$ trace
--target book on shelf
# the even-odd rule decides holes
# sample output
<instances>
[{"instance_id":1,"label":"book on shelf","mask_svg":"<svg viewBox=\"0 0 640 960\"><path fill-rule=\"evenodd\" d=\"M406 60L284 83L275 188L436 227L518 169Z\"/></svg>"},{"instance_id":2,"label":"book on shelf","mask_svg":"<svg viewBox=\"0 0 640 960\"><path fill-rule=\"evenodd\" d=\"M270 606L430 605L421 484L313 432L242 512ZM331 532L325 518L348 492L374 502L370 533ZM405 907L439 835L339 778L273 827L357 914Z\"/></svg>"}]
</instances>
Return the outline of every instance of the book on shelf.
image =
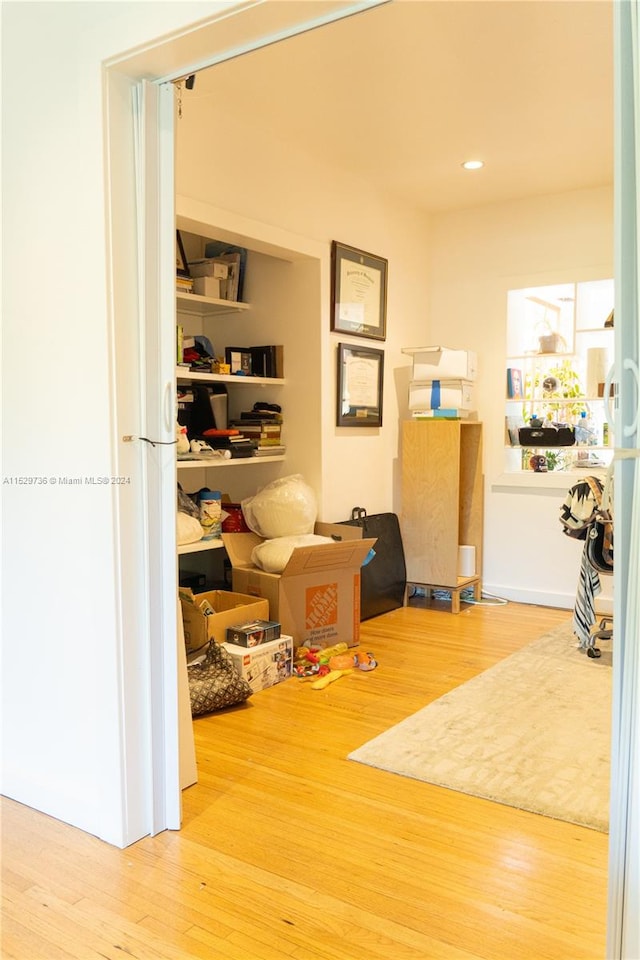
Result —
<instances>
[{"instance_id":1,"label":"book on shelf","mask_svg":"<svg viewBox=\"0 0 640 960\"><path fill-rule=\"evenodd\" d=\"M259 447L266 446L278 446L282 444L282 440L281 435L263 436L258 436L247 432L244 436L255 441Z\"/></svg>"},{"instance_id":2,"label":"book on shelf","mask_svg":"<svg viewBox=\"0 0 640 960\"><path fill-rule=\"evenodd\" d=\"M278 422L265 422L249 420L232 420L230 425L240 430L245 433L249 433L253 435L280 436L282 429L282 423Z\"/></svg>"},{"instance_id":3,"label":"book on shelf","mask_svg":"<svg viewBox=\"0 0 640 960\"><path fill-rule=\"evenodd\" d=\"M241 436L238 429L231 427L229 428L210 428L203 431L202 435L208 442L212 439L218 439L222 440L238 438Z\"/></svg>"},{"instance_id":4,"label":"book on shelf","mask_svg":"<svg viewBox=\"0 0 640 960\"><path fill-rule=\"evenodd\" d=\"M520 369L514 368L507 368L507 397L510 399L522 399L524 395L523 390L522 373Z\"/></svg>"},{"instance_id":5,"label":"book on shelf","mask_svg":"<svg viewBox=\"0 0 640 960\"><path fill-rule=\"evenodd\" d=\"M475 414L470 411L454 408L439 408L435 410L416 410L412 412L412 419L475 419Z\"/></svg>"},{"instance_id":6,"label":"book on shelf","mask_svg":"<svg viewBox=\"0 0 640 960\"><path fill-rule=\"evenodd\" d=\"M234 420L230 423L245 435L257 439L268 439L274 441L279 441L283 426L279 423L246 421L240 420Z\"/></svg>"},{"instance_id":7,"label":"book on shelf","mask_svg":"<svg viewBox=\"0 0 640 960\"><path fill-rule=\"evenodd\" d=\"M254 451L253 455L257 457L280 456L284 455L286 451L286 447L282 445L275 445L271 446L258 446Z\"/></svg>"}]
</instances>

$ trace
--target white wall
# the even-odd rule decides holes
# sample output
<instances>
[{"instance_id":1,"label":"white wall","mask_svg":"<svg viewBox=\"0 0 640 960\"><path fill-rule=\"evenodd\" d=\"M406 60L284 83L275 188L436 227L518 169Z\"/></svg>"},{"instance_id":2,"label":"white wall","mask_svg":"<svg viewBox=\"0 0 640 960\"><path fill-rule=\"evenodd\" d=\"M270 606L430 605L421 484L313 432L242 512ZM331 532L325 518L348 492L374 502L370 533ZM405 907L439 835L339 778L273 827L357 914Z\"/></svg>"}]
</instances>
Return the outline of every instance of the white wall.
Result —
<instances>
[{"instance_id":1,"label":"white wall","mask_svg":"<svg viewBox=\"0 0 640 960\"><path fill-rule=\"evenodd\" d=\"M558 519L560 506L569 485L534 492L520 487L498 488L503 468L506 326L507 290L533 285L613 276L613 187L595 189L486 206L433 217L431 229L429 303L430 335L434 342L477 351L479 358L478 399L479 418L484 422L486 500L484 568L485 589L511 599L572 607L582 545L562 535ZM611 578L603 578L603 600L611 595Z\"/></svg>"},{"instance_id":2,"label":"white wall","mask_svg":"<svg viewBox=\"0 0 640 960\"><path fill-rule=\"evenodd\" d=\"M102 60L230 4L227 3L4 3L2 7L3 166L3 475L11 482L3 484L3 793L120 845L125 840L133 813L122 803L123 735L119 646L125 638L118 612L114 500L111 486L84 483L84 477L108 477L119 471L112 437L111 346L107 293ZM62 485L60 477L80 478L80 485ZM19 477L42 479L37 483L17 483Z\"/></svg>"}]
</instances>

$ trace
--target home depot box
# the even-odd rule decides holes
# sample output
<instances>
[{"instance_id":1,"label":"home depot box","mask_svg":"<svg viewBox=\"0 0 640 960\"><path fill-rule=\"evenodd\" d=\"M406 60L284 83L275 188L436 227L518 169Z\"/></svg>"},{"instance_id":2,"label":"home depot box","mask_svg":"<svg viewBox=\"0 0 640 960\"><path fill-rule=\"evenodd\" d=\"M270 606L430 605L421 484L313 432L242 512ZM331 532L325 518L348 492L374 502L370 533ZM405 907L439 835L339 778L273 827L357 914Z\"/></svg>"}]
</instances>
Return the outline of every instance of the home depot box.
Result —
<instances>
[{"instance_id":1,"label":"home depot box","mask_svg":"<svg viewBox=\"0 0 640 960\"><path fill-rule=\"evenodd\" d=\"M452 408L462 410L470 410L475 409L475 391L473 383L463 380L429 380L425 381L411 381L409 387L409 411L430 410L444 408Z\"/></svg>"},{"instance_id":2,"label":"home depot box","mask_svg":"<svg viewBox=\"0 0 640 960\"><path fill-rule=\"evenodd\" d=\"M369 551L375 543L375 539L345 539L339 542L295 548L282 574L267 573L251 563L251 551L263 540L254 533L221 534L232 567L232 584L235 591L269 600L270 618L280 622L284 634L292 636L297 646L307 642L322 648L342 641L353 647L359 643L360 621L360 569Z\"/></svg>"},{"instance_id":3,"label":"home depot box","mask_svg":"<svg viewBox=\"0 0 640 960\"><path fill-rule=\"evenodd\" d=\"M181 604L187 654L192 653L201 648L211 639L218 643L223 643L226 639L227 628L251 619L269 619L269 604L267 599L260 599L255 596L231 591L217 590L195 594L189 589L180 588L179 593ZM206 616L200 607L203 601L207 601L215 612Z\"/></svg>"},{"instance_id":4,"label":"home depot box","mask_svg":"<svg viewBox=\"0 0 640 960\"><path fill-rule=\"evenodd\" d=\"M402 352L413 357L412 380L422 381L429 380L458 380L475 381L477 374L477 355L473 352L462 350L455 350L440 346L430 346L415 348L402 348Z\"/></svg>"},{"instance_id":5,"label":"home depot box","mask_svg":"<svg viewBox=\"0 0 640 960\"><path fill-rule=\"evenodd\" d=\"M283 634L277 639L263 643L253 648L227 643L222 644L233 660L234 668L239 676L247 680L253 692L265 689L292 676L293 649L293 638Z\"/></svg>"}]
</instances>

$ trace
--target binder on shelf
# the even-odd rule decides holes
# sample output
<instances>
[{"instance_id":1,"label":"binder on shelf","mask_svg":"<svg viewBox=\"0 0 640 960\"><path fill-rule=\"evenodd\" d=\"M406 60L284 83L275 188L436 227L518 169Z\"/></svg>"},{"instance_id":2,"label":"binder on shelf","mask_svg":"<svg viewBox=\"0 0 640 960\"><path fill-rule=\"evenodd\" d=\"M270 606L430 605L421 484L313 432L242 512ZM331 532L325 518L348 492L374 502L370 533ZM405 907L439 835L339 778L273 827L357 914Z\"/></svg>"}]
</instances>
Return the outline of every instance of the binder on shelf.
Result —
<instances>
[{"instance_id":1,"label":"binder on shelf","mask_svg":"<svg viewBox=\"0 0 640 960\"><path fill-rule=\"evenodd\" d=\"M257 376L280 378L284 378L283 365L283 345L265 345L263 346L256 346L249 348L252 356L252 366L253 374Z\"/></svg>"}]
</instances>

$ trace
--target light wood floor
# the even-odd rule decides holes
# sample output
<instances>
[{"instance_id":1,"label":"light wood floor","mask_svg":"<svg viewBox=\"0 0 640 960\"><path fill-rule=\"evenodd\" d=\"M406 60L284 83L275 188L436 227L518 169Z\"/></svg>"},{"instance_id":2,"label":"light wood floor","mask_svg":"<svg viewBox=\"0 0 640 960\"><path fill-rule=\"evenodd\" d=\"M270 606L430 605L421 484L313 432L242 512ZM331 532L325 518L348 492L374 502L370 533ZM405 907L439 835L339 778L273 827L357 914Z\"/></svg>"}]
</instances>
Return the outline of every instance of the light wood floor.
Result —
<instances>
[{"instance_id":1,"label":"light wood floor","mask_svg":"<svg viewBox=\"0 0 640 960\"><path fill-rule=\"evenodd\" d=\"M344 759L349 751L568 618L568 612L516 605L467 607L457 616L421 603L362 624L363 647L374 652L381 666L370 674L356 672L319 693L294 679L254 696L245 706L195 721L200 783L184 792L184 829L144 840L123 851L11 801L3 801L3 894L2 957L35 960L112 958L234 960L556 960L603 960L605 953L607 837L599 833L378 771Z\"/></svg>"}]
</instances>

